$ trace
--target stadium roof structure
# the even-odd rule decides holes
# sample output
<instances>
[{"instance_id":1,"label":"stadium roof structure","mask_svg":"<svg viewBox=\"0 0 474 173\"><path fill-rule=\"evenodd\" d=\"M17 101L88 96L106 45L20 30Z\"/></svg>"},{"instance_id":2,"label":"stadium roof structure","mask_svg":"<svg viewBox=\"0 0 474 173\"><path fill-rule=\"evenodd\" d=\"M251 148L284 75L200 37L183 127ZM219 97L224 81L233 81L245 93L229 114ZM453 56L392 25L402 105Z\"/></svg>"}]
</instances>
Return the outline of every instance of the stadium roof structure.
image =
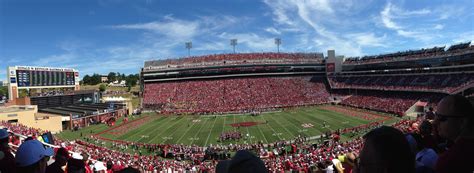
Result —
<instances>
[{"instance_id":1,"label":"stadium roof structure","mask_svg":"<svg viewBox=\"0 0 474 173\"><path fill-rule=\"evenodd\" d=\"M97 104L79 104L66 106L58 107L53 107L42 109L39 110L39 112L55 114L57 114L65 116L76 115L81 116L85 116L103 113L103 112L107 112L111 109L113 110L122 108L122 105L115 105L99 103L95 103Z\"/></svg>"}]
</instances>

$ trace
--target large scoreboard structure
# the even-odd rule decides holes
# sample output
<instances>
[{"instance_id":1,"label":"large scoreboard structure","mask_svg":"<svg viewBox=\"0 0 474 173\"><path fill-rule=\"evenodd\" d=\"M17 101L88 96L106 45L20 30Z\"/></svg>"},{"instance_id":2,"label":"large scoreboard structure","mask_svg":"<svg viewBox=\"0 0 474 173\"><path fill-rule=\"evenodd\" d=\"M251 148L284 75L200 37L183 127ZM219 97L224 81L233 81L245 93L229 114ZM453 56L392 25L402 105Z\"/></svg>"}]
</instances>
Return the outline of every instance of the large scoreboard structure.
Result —
<instances>
[{"instance_id":1,"label":"large scoreboard structure","mask_svg":"<svg viewBox=\"0 0 474 173\"><path fill-rule=\"evenodd\" d=\"M70 68L39 67L29 66L12 66L14 67L8 67L7 75L8 73L9 86L8 88L11 100L18 97L18 89L31 89L54 88L74 88L74 90L79 90L79 73L77 70Z\"/></svg>"}]
</instances>

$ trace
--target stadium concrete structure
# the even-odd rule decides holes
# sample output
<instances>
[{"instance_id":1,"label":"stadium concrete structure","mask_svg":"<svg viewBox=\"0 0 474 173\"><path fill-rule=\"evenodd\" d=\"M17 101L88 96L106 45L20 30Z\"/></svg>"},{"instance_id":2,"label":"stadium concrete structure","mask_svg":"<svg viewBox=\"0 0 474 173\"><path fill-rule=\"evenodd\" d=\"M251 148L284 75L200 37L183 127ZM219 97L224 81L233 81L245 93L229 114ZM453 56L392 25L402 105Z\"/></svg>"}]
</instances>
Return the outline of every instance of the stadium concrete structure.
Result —
<instances>
[{"instance_id":1,"label":"stadium concrete structure","mask_svg":"<svg viewBox=\"0 0 474 173\"><path fill-rule=\"evenodd\" d=\"M187 113L194 114L233 113L257 111L296 106L322 104L330 102L334 96L344 96L340 103L344 105L391 113L404 117L410 109L421 113L425 106L431 107L444 96L448 94L471 94L474 83L474 47L468 42L445 47L437 47L370 56L345 58L336 55L334 50L329 50L327 58L320 53L248 53L209 55L176 59L146 61L141 71L141 79L143 100L142 105L145 110L152 110L164 113Z\"/></svg>"},{"instance_id":2,"label":"stadium concrete structure","mask_svg":"<svg viewBox=\"0 0 474 173\"><path fill-rule=\"evenodd\" d=\"M79 81L79 71L71 68L44 67L22 66L15 66L13 67L8 67L8 91L10 96L6 106L0 107L0 120L12 123L19 123L30 127L39 128L53 132L60 132L63 130L87 126L92 123L104 122L110 119L122 116L128 112L125 104L119 103L101 103L101 96L99 92L94 90L80 90ZM30 95L20 97L19 90L40 90L35 93L26 92Z\"/></svg>"}]
</instances>

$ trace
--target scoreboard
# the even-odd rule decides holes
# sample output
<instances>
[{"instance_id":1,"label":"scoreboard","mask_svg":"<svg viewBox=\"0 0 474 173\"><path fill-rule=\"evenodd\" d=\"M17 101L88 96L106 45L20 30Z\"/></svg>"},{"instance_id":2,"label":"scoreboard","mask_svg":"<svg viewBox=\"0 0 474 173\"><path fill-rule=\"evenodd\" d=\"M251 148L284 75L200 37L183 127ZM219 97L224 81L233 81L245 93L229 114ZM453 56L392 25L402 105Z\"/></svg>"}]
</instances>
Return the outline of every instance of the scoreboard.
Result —
<instances>
[{"instance_id":1,"label":"scoreboard","mask_svg":"<svg viewBox=\"0 0 474 173\"><path fill-rule=\"evenodd\" d=\"M77 70L70 68L39 67L30 66L16 66L12 67L8 67L8 75L7 75L10 80L9 89L9 93L16 95L18 94L18 89L39 88L68 88L72 87L78 90L79 88L79 73Z\"/></svg>"},{"instance_id":2,"label":"scoreboard","mask_svg":"<svg viewBox=\"0 0 474 173\"><path fill-rule=\"evenodd\" d=\"M16 70L18 86L20 87L39 86L58 86L71 85L75 85L75 77L77 73L78 72L72 72L50 71L38 71L20 70Z\"/></svg>"}]
</instances>

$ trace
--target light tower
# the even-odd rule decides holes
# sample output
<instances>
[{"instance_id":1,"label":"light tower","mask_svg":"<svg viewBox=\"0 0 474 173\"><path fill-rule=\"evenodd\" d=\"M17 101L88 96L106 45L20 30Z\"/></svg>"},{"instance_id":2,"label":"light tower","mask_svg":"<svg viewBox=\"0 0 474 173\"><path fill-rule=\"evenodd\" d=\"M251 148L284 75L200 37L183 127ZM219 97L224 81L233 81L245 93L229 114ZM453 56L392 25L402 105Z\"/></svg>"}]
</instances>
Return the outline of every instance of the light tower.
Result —
<instances>
[{"instance_id":1,"label":"light tower","mask_svg":"<svg viewBox=\"0 0 474 173\"><path fill-rule=\"evenodd\" d=\"M279 54L279 47L281 44L281 38L275 38L275 43L277 46L277 51Z\"/></svg>"},{"instance_id":2,"label":"light tower","mask_svg":"<svg viewBox=\"0 0 474 173\"><path fill-rule=\"evenodd\" d=\"M192 47L192 42L186 42L185 45L186 49L188 49L188 56L190 56L190 50Z\"/></svg>"},{"instance_id":3,"label":"light tower","mask_svg":"<svg viewBox=\"0 0 474 173\"><path fill-rule=\"evenodd\" d=\"M235 53L235 47L237 44L237 39L232 39L231 38L230 43L233 47L233 53Z\"/></svg>"}]
</instances>

